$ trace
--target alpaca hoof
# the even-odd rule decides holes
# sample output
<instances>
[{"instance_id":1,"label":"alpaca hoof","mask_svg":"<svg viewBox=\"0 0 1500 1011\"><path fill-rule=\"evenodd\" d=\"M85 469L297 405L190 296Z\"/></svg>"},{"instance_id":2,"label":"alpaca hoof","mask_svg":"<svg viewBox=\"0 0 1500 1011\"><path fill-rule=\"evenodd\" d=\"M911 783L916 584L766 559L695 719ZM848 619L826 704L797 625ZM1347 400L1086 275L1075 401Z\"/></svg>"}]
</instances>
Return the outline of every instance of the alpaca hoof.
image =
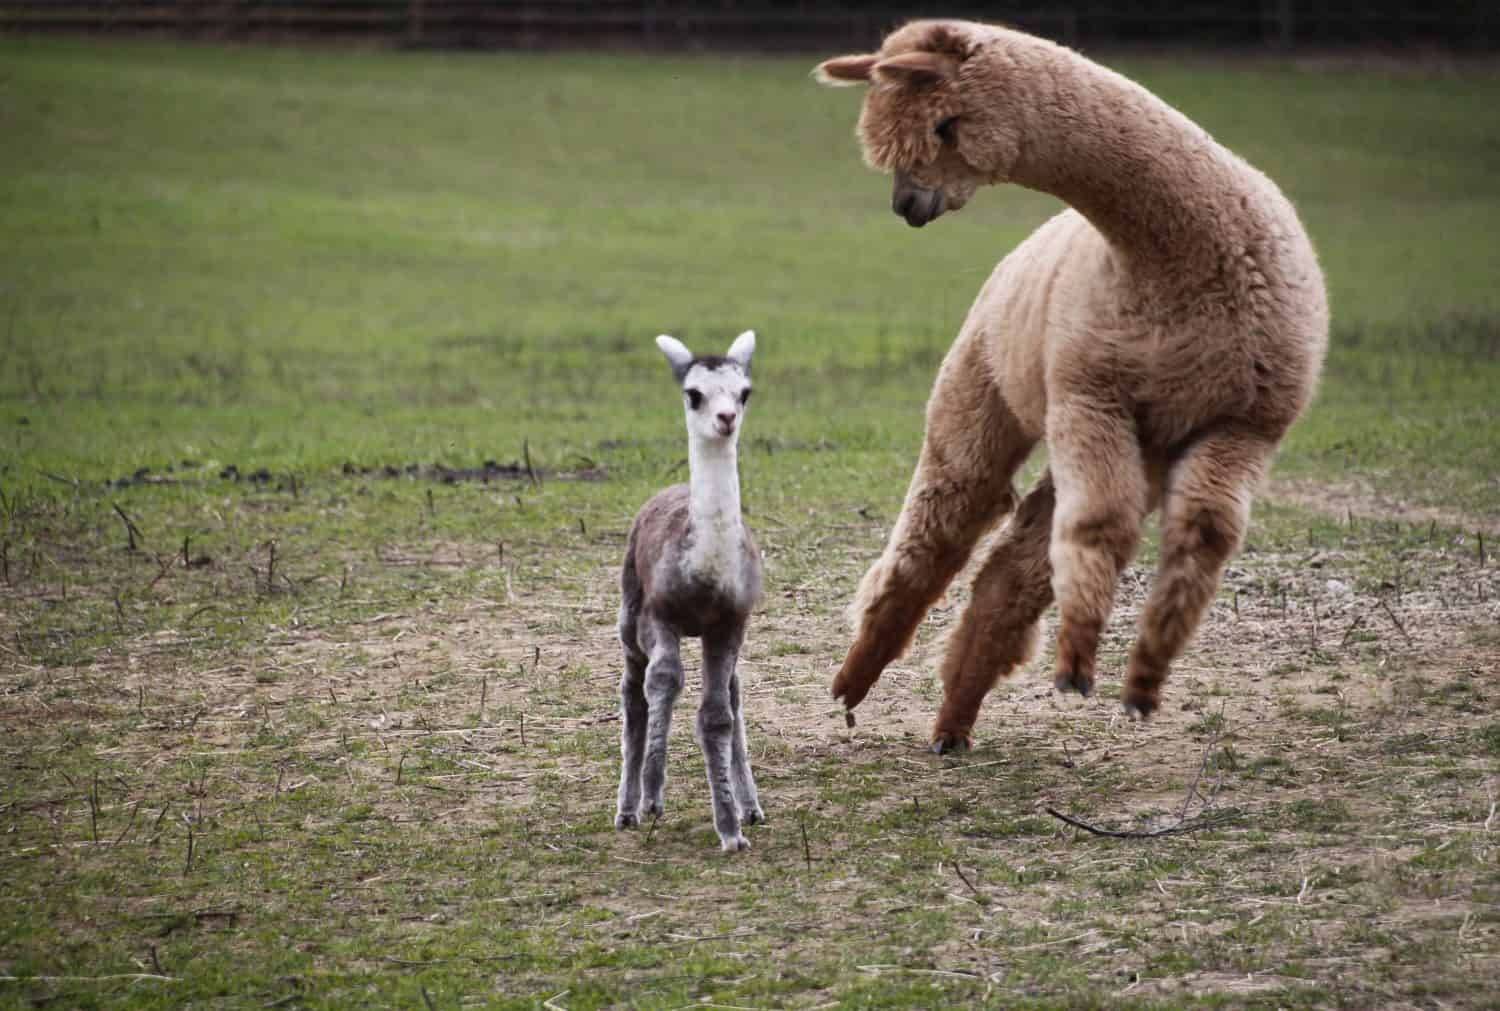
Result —
<instances>
[{"instance_id":1,"label":"alpaca hoof","mask_svg":"<svg viewBox=\"0 0 1500 1011\"><path fill-rule=\"evenodd\" d=\"M618 813L615 819L615 826L617 830L622 830L638 826L640 822L639 816L633 812L625 812L623 811Z\"/></svg>"},{"instance_id":2,"label":"alpaca hoof","mask_svg":"<svg viewBox=\"0 0 1500 1011\"><path fill-rule=\"evenodd\" d=\"M664 806L662 801L659 799L644 803L641 810L641 817L649 816L653 818L658 818L664 813Z\"/></svg>"},{"instance_id":3,"label":"alpaca hoof","mask_svg":"<svg viewBox=\"0 0 1500 1011\"><path fill-rule=\"evenodd\" d=\"M742 834L738 833L732 836L721 836L721 847L724 853L729 853L744 851L750 850L750 843Z\"/></svg>"},{"instance_id":4,"label":"alpaca hoof","mask_svg":"<svg viewBox=\"0 0 1500 1011\"><path fill-rule=\"evenodd\" d=\"M757 805L741 813L741 822L745 825L754 825L763 823L766 819L762 808Z\"/></svg>"},{"instance_id":5,"label":"alpaca hoof","mask_svg":"<svg viewBox=\"0 0 1500 1011\"><path fill-rule=\"evenodd\" d=\"M1124 710L1131 719L1145 722L1160 706L1160 699L1159 694L1137 690L1133 690L1127 687L1122 700Z\"/></svg>"},{"instance_id":6,"label":"alpaca hoof","mask_svg":"<svg viewBox=\"0 0 1500 1011\"><path fill-rule=\"evenodd\" d=\"M972 747L972 740L967 734L943 731L936 733L929 748L935 755L967 753Z\"/></svg>"},{"instance_id":7,"label":"alpaca hoof","mask_svg":"<svg viewBox=\"0 0 1500 1011\"><path fill-rule=\"evenodd\" d=\"M1054 679L1055 690L1061 693L1075 691L1082 697L1091 696L1094 685L1093 678L1077 670L1065 670L1057 672Z\"/></svg>"},{"instance_id":8,"label":"alpaca hoof","mask_svg":"<svg viewBox=\"0 0 1500 1011\"><path fill-rule=\"evenodd\" d=\"M847 658L831 685L830 692L833 698L841 701L847 710L852 710L865 698L876 678L858 676L852 670Z\"/></svg>"}]
</instances>

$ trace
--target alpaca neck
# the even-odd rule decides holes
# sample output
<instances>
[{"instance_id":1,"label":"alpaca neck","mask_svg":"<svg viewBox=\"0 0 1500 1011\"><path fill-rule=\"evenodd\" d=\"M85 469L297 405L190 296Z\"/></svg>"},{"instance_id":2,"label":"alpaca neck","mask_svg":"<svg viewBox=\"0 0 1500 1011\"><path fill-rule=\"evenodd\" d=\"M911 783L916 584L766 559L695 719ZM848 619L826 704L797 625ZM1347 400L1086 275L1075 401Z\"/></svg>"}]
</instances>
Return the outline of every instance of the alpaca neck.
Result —
<instances>
[{"instance_id":1,"label":"alpaca neck","mask_svg":"<svg viewBox=\"0 0 1500 1011\"><path fill-rule=\"evenodd\" d=\"M715 576L718 582L727 583L738 577L739 559L742 529L736 441L732 439L712 440L689 437L691 550L685 563L696 573Z\"/></svg>"},{"instance_id":2,"label":"alpaca neck","mask_svg":"<svg viewBox=\"0 0 1500 1011\"><path fill-rule=\"evenodd\" d=\"M1030 87L1023 142L1010 174L1011 181L1055 195L1082 213L1132 266L1171 263L1171 271L1180 277L1186 264L1211 268L1237 237L1226 233L1234 224L1222 195L1246 191L1243 169L1198 126L1138 85L1063 48L1038 40L1028 40L1030 44L1014 55Z\"/></svg>"}]
</instances>

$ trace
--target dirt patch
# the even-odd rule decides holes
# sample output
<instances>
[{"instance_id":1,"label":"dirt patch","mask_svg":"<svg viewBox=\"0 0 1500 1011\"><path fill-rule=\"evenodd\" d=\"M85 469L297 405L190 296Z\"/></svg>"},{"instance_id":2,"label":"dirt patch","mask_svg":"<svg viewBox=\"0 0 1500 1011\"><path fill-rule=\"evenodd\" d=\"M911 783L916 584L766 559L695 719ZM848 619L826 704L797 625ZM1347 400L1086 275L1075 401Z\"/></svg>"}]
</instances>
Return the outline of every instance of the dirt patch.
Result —
<instances>
[{"instance_id":1,"label":"dirt patch","mask_svg":"<svg viewBox=\"0 0 1500 1011\"><path fill-rule=\"evenodd\" d=\"M1279 478L1270 482L1265 495L1270 500L1323 514L1347 522L1351 519L1382 522L1398 521L1410 524L1431 524L1471 532L1484 531L1487 540L1500 541L1500 519L1467 513L1441 506L1419 505L1389 490L1377 488L1368 480L1352 478L1331 482L1306 479Z\"/></svg>"},{"instance_id":2,"label":"dirt patch","mask_svg":"<svg viewBox=\"0 0 1500 1011\"><path fill-rule=\"evenodd\" d=\"M1053 994L1061 977L1101 999L1256 999L1321 987L1358 1006L1421 1007L1401 981L1403 958L1432 980L1449 943L1475 972L1500 966L1500 929L1488 908L1500 774L1487 734L1500 737L1500 614L1500 573L1443 540L1376 543L1374 528L1312 547L1265 529L1233 564L1194 644L1175 666L1160 713L1146 725L1126 720L1117 703L1119 677L1153 571L1144 562L1128 570L1102 650L1099 694L1085 701L1050 690L1051 647L989 697L969 756L935 757L925 747L939 698L931 656L967 598L962 580L924 623L913 651L885 673L849 729L826 687L849 639L840 612L881 533L873 522L803 540L768 536L770 594L755 616L742 663L753 762L770 822L750 830L751 855L719 860L692 725L699 688L695 647L672 735L667 813L656 827L618 834L611 829L618 761L616 543L572 544L567 566L511 571L484 545L426 544L391 549L392 557L469 573L462 596L426 595L354 622L320 623L293 612L251 651L206 662L165 633L135 642L90 670L43 672L4 703L18 719L46 719L25 693L52 693L71 718L116 730L92 755L127 770L132 791L100 800L101 831L113 838L145 795L140 832L155 829L154 783L172 783L213 853L215 818L259 838L251 810L300 820L266 832L266 844L397 826L404 845L475 846L445 871L396 861L368 878L414 896L490 862L503 877L468 877L450 904L424 910L458 926L502 911L523 965L513 985L542 991L553 981L524 945L556 950L687 952L811 972L831 956L847 960L836 985L921 978L970 981L1002 993ZM1208 810L1226 816L1213 833L1139 841L1102 840L1051 818L1049 806L1106 829L1151 830ZM356 932L385 915L379 890L345 880L341 908ZM57 783L78 824L91 816L78 786ZM472 883L500 892L482 900L461 898ZM755 914L729 916L726 895ZM627 968L645 986L660 975Z\"/></svg>"}]
</instances>

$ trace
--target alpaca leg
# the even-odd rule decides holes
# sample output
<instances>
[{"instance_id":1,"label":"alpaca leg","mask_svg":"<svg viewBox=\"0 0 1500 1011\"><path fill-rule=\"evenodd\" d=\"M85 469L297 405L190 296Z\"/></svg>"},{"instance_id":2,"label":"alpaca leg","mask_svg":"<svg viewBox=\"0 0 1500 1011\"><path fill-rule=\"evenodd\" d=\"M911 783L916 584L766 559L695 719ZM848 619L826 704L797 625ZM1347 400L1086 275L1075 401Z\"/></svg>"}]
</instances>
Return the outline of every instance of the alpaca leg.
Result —
<instances>
[{"instance_id":1,"label":"alpaca leg","mask_svg":"<svg viewBox=\"0 0 1500 1011\"><path fill-rule=\"evenodd\" d=\"M1053 599L1049 546L1055 498L1051 475L1046 473L1020 504L1003 536L975 578L970 603L947 645L941 672L945 696L932 733L932 749L938 753L967 750L972 744L971 733L983 698L1001 678L1009 675L1032 654L1036 645L1038 619Z\"/></svg>"},{"instance_id":2,"label":"alpaca leg","mask_svg":"<svg viewBox=\"0 0 1500 1011\"><path fill-rule=\"evenodd\" d=\"M739 643L739 634L706 633L703 638L703 694L697 719L697 735L704 755L715 828L725 853L748 849L749 844L740 831L740 818L731 771L736 721L731 696L731 686Z\"/></svg>"},{"instance_id":3,"label":"alpaca leg","mask_svg":"<svg viewBox=\"0 0 1500 1011\"><path fill-rule=\"evenodd\" d=\"M961 338L946 358L929 399L924 445L903 506L882 557L864 575L851 612L858 616L858 633L830 689L850 709L860 703L884 669L907 648L923 616L963 565L978 538L1015 504L1011 478L1034 444L1001 399L983 360L983 337L977 332Z\"/></svg>"},{"instance_id":4,"label":"alpaca leg","mask_svg":"<svg viewBox=\"0 0 1500 1011\"><path fill-rule=\"evenodd\" d=\"M750 766L747 737L741 702L741 681L737 669L731 678L729 687L731 707L734 721L734 730L732 742L731 765L735 793L742 823L749 825L757 824L765 820L764 812L759 803L757 789Z\"/></svg>"},{"instance_id":5,"label":"alpaca leg","mask_svg":"<svg viewBox=\"0 0 1500 1011\"><path fill-rule=\"evenodd\" d=\"M1060 691L1074 690L1087 696L1093 689L1098 641L1112 609L1119 576L1136 549L1149 495L1148 479L1133 424L1122 416L1075 403L1054 405L1048 416L1050 465L1057 491L1050 550L1053 589L1060 611L1054 686Z\"/></svg>"},{"instance_id":6,"label":"alpaca leg","mask_svg":"<svg viewBox=\"0 0 1500 1011\"><path fill-rule=\"evenodd\" d=\"M638 824L641 793L641 772L647 733L648 707L645 691L645 678L648 659L637 643L636 616L622 607L619 633L624 655L624 669L620 685L621 709L621 773L617 801L616 827L622 829Z\"/></svg>"},{"instance_id":7,"label":"alpaca leg","mask_svg":"<svg viewBox=\"0 0 1500 1011\"><path fill-rule=\"evenodd\" d=\"M1217 590L1223 566L1242 541L1248 521L1251 496L1274 450L1274 444L1263 438L1231 430L1213 433L1193 445L1179 458L1169 474L1163 508L1161 552L1157 575L1141 616L1138 637L1132 648L1122 699L1127 711L1144 718L1159 708L1161 688L1173 660L1191 638L1209 601Z\"/></svg>"},{"instance_id":8,"label":"alpaca leg","mask_svg":"<svg viewBox=\"0 0 1500 1011\"><path fill-rule=\"evenodd\" d=\"M649 658L644 673L644 693L648 710L646 725L644 757L641 770L642 813L656 817L663 812L663 795L666 776L667 744L673 707L682 688L684 678L679 649L680 641L676 631L659 621L647 620L640 628L641 648Z\"/></svg>"}]
</instances>

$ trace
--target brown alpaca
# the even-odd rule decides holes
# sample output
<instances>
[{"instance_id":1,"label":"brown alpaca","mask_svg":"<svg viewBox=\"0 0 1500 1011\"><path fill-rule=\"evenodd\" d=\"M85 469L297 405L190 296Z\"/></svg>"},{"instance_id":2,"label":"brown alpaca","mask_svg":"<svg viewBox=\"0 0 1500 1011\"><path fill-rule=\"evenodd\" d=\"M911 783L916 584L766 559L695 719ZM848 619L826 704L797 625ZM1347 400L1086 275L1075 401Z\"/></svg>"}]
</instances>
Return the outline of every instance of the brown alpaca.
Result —
<instances>
[{"instance_id":1,"label":"brown alpaca","mask_svg":"<svg viewBox=\"0 0 1500 1011\"><path fill-rule=\"evenodd\" d=\"M1016 511L974 580L972 601L949 639L942 665L944 700L933 731L934 750L966 749L984 695L1035 649L1038 617L1055 597L1059 607L1055 687L1091 692L1099 638L1110 613L1119 575L1137 548L1143 518L1162 507L1161 562L1141 619L1122 694L1126 710L1143 718L1157 709L1170 664L1191 637L1246 529L1251 497L1282 437L1313 395L1324 355L1328 322L1324 286L1313 249L1291 205L1270 181L1167 104L1132 82L1058 45L1014 31L965 21L910 23L887 37L879 53L831 59L816 69L823 83L869 83L858 129L868 164L894 173L893 209L915 227L964 205L979 185L1011 182L1055 195L1070 205L1001 261L973 305L931 391L922 453L888 546L861 583L853 610L859 631L831 688L852 709L909 643L916 626L989 528ZM1043 438L1050 469L1018 506L1011 477Z\"/></svg>"}]
</instances>

